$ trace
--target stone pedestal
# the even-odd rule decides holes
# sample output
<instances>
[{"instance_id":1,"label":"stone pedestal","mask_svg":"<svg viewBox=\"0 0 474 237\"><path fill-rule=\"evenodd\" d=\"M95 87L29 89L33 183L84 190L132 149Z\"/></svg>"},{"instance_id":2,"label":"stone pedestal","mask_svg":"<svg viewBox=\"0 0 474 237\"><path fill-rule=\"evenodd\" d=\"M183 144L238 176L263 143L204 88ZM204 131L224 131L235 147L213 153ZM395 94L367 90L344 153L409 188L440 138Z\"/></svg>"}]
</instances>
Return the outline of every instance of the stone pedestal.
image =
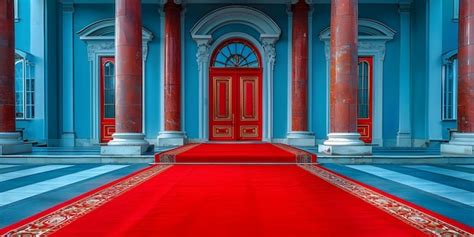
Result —
<instances>
[{"instance_id":1,"label":"stone pedestal","mask_svg":"<svg viewBox=\"0 0 474 237\"><path fill-rule=\"evenodd\" d=\"M158 135L157 142L158 146L180 146L185 144L186 142L186 136L183 132L177 131L162 131L164 132L160 132L159 137Z\"/></svg>"},{"instance_id":2,"label":"stone pedestal","mask_svg":"<svg viewBox=\"0 0 474 237\"><path fill-rule=\"evenodd\" d=\"M327 154L332 155L368 155L372 154L372 146L366 146L365 143L360 140L360 133L330 133L327 140L323 144L318 146L318 152Z\"/></svg>"},{"instance_id":3,"label":"stone pedestal","mask_svg":"<svg viewBox=\"0 0 474 237\"><path fill-rule=\"evenodd\" d=\"M144 153L148 150L150 146L148 142L144 139L146 135L139 133L114 133L112 136L113 140L108 143L107 146L101 146L101 154L106 155L140 155Z\"/></svg>"},{"instance_id":4,"label":"stone pedestal","mask_svg":"<svg viewBox=\"0 0 474 237\"><path fill-rule=\"evenodd\" d=\"M450 142L447 144L442 144L441 147L441 153L457 155L474 155L474 133L453 133Z\"/></svg>"},{"instance_id":5,"label":"stone pedestal","mask_svg":"<svg viewBox=\"0 0 474 237\"><path fill-rule=\"evenodd\" d=\"M14 132L0 132L0 155L18 154L21 153L28 153L32 152L32 145L23 143L20 136L20 133Z\"/></svg>"},{"instance_id":6,"label":"stone pedestal","mask_svg":"<svg viewBox=\"0 0 474 237\"><path fill-rule=\"evenodd\" d=\"M403 133L399 132L397 135L397 146L400 147L412 147L412 138L410 133Z\"/></svg>"},{"instance_id":7,"label":"stone pedestal","mask_svg":"<svg viewBox=\"0 0 474 237\"><path fill-rule=\"evenodd\" d=\"M315 137L314 133L309 132L305 132L295 131L296 132L292 132L288 133L287 138L287 143L288 145L297 146L315 146L316 144Z\"/></svg>"}]
</instances>

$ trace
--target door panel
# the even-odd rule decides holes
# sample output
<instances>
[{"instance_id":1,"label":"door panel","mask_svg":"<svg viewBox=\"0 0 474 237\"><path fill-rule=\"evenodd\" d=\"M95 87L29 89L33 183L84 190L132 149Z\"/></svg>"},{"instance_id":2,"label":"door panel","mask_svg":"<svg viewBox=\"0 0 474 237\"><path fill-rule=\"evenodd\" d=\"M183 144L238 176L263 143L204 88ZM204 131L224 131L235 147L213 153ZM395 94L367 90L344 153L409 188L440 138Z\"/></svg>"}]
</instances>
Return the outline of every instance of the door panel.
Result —
<instances>
[{"instance_id":1,"label":"door panel","mask_svg":"<svg viewBox=\"0 0 474 237\"><path fill-rule=\"evenodd\" d=\"M216 77L212 79L214 84L213 88L213 92L215 100L214 106L214 121L232 121L232 114L233 110L232 101L232 77L226 76L228 77Z\"/></svg>"},{"instance_id":2,"label":"door panel","mask_svg":"<svg viewBox=\"0 0 474 237\"><path fill-rule=\"evenodd\" d=\"M115 69L115 64L114 57L102 57L100 61L100 109L101 113L100 128L100 142L104 143L109 142L112 138L112 134L115 133Z\"/></svg>"},{"instance_id":3,"label":"door panel","mask_svg":"<svg viewBox=\"0 0 474 237\"><path fill-rule=\"evenodd\" d=\"M209 116L210 120L209 124L210 140L221 141L261 140L261 104L262 100L261 95L261 70L243 69L213 69L210 74L211 81L210 86L210 107Z\"/></svg>"},{"instance_id":4,"label":"door panel","mask_svg":"<svg viewBox=\"0 0 474 237\"><path fill-rule=\"evenodd\" d=\"M373 57L359 57L358 70L358 100L357 113L358 117L357 122L357 130L361 135L360 139L366 143L372 143L372 109L373 101L372 94L373 89L372 85L373 79Z\"/></svg>"},{"instance_id":5,"label":"door panel","mask_svg":"<svg viewBox=\"0 0 474 237\"><path fill-rule=\"evenodd\" d=\"M212 94L211 98L212 104L210 112L210 116L211 120L210 127L211 131L210 136L219 140L235 140L234 121L234 109L233 92L234 88L233 84L233 79L232 75L218 75L212 77L211 90L210 90Z\"/></svg>"},{"instance_id":6,"label":"door panel","mask_svg":"<svg viewBox=\"0 0 474 237\"><path fill-rule=\"evenodd\" d=\"M258 112L257 114L258 108L258 77L254 76L253 77L249 76L240 77L240 104L241 118L240 116L241 121L258 121Z\"/></svg>"}]
</instances>

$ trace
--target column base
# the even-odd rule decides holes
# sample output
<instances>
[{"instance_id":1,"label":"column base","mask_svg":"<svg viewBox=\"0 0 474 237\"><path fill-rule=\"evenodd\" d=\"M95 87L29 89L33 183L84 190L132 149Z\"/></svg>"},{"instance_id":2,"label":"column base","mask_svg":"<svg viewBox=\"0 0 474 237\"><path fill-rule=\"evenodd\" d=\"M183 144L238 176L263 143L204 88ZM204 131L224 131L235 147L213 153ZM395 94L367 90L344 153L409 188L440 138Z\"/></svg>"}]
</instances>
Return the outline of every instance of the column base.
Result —
<instances>
[{"instance_id":1,"label":"column base","mask_svg":"<svg viewBox=\"0 0 474 237\"><path fill-rule=\"evenodd\" d=\"M314 133L305 131L292 131L287 134L287 143L288 145L297 146L315 146L316 144L315 137Z\"/></svg>"},{"instance_id":2,"label":"column base","mask_svg":"<svg viewBox=\"0 0 474 237\"><path fill-rule=\"evenodd\" d=\"M441 153L445 154L462 155L474 155L474 133L453 133L450 142L447 144L442 144L441 147Z\"/></svg>"},{"instance_id":3,"label":"column base","mask_svg":"<svg viewBox=\"0 0 474 237\"><path fill-rule=\"evenodd\" d=\"M157 142L158 146L162 147L165 146L181 146L185 144L186 142L186 136L184 132L178 131L162 131L157 138Z\"/></svg>"},{"instance_id":4,"label":"column base","mask_svg":"<svg viewBox=\"0 0 474 237\"><path fill-rule=\"evenodd\" d=\"M74 147L75 145L75 137L76 139L75 133L63 133L61 138L60 145L64 147Z\"/></svg>"},{"instance_id":5,"label":"column base","mask_svg":"<svg viewBox=\"0 0 474 237\"><path fill-rule=\"evenodd\" d=\"M330 133L327 140L323 144L318 146L318 152L327 154L332 155L372 155L372 146L366 146L364 142L359 139L360 135L359 133Z\"/></svg>"},{"instance_id":6,"label":"column base","mask_svg":"<svg viewBox=\"0 0 474 237\"><path fill-rule=\"evenodd\" d=\"M120 155L124 156L129 155L141 155L145 153L151 145L144 139L146 135L139 133L114 133L112 136L113 140L108 143L107 146L101 146L101 155Z\"/></svg>"},{"instance_id":7,"label":"column base","mask_svg":"<svg viewBox=\"0 0 474 237\"><path fill-rule=\"evenodd\" d=\"M399 132L397 135L397 147L412 147L412 138L410 133L403 133Z\"/></svg>"},{"instance_id":8,"label":"column base","mask_svg":"<svg viewBox=\"0 0 474 237\"><path fill-rule=\"evenodd\" d=\"M23 153L31 153L32 151L32 144L22 143L24 142L20 140L20 133L14 132L0 132L0 155L18 154Z\"/></svg>"}]
</instances>

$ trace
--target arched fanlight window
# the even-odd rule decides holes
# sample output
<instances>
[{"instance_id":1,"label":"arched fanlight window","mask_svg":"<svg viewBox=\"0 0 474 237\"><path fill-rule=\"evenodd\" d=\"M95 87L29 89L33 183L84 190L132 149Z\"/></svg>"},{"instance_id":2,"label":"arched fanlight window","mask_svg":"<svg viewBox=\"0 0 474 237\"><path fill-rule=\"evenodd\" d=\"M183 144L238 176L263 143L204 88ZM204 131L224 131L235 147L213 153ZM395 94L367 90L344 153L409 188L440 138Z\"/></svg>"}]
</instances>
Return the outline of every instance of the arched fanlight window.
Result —
<instances>
[{"instance_id":1,"label":"arched fanlight window","mask_svg":"<svg viewBox=\"0 0 474 237\"><path fill-rule=\"evenodd\" d=\"M28 54L20 50L16 50L15 57L15 92L16 114L16 119L30 119L34 118L35 114L35 91L34 70L34 66L30 59L33 58Z\"/></svg>"},{"instance_id":2,"label":"arched fanlight window","mask_svg":"<svg viewBox=\"0 0 474 237\"><path fill-rule=\"evenodd\" d=\"M260 68L260 62L258 54L255 48L249 43L245 41L237 39L233 39L225 42L217 48L212 61L212 67L223 68Z\"/></svg>"}]
</instances>

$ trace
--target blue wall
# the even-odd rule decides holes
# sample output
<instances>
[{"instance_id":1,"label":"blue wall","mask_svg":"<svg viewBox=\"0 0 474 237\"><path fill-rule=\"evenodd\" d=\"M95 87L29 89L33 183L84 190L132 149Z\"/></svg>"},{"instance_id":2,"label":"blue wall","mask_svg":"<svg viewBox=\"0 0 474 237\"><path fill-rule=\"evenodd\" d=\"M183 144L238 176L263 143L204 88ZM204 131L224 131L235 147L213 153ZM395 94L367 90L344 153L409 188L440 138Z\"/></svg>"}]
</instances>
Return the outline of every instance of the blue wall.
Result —
<instances>
[{"instance_id":1,"label":"blue wall","mask_svg":"<svg viewBox=\"0 0 474 237\"><path fill-rule=\"evenodd\" d=\"M27 128L26 134L34 139L57 139L60 135L61 113L61 80L62 70L60 64L62 55L61 42L62 11L61 4L47 1L46 8L47 16L45 70L46 86L48 95L45 102L47 109L47 134L43 134L42 124L35 121L18 121L16 126ZM398 129L398 110L399 80L399 21L398 4L359 4L359 17L372 19L382 22L397 32L393 40L387 42L384 65L383 100L383 140L396 140ZM412 2L411 15L412 101L412 120L413 138L422 140L427 138L427 73L426 24L427 26L426 0L417 0ZM149 44L145 75L145 132L148 139L155 139L160 130L160 78L162 73L160 69L161 61L161 24L158 4L147 4L142 6L144 27L153 32L154 38ZM287 126L289 117L287 113L288 83L288 64L292 58L288 54L289 35L287 6L283 4L268 4L266 5L248 5L262 11L273 19L281 28L282 34L276 45L277 57L274 72L273 92L274 96L273 138L285 138L287 134ZM317 4L313 6L312 37L312 66L312 113L310 124L318 139L325 139L327 119L326 108L327 102L326 91L328 87L324 43L319 38L319 33L330 25L330 4ZM184 104L185 118L183 125L189 138L198 138L198 71L196 59L196 45L189 32L199 19L213 10L223 6L223 4L186 4L184 28L184 70L183 81L185 85L185 97ZM87 44L74 34L74 92L76 96L74 103L76 138L86 140L91 138L92 102L89 93L92 87L90 83L90 64L87 53ZM75 4L74 19L74 32L78 32L86 26L98 20L114 17L114 4ZM29 52L31 43L30 8L30 0L20 0L20 21L16 23L16 48ZM443 36L442 40L443 52L457 48L457 22L453 21L453 1L443 1ZM213 33L213 39L230 32L240 31L249 34L259 40L258 33L247 26L235 24L223 26ZM443 138L447 138L447 128L456 127L455 121L445 121L443 125Z\"/></svg>"}]
</instances>

